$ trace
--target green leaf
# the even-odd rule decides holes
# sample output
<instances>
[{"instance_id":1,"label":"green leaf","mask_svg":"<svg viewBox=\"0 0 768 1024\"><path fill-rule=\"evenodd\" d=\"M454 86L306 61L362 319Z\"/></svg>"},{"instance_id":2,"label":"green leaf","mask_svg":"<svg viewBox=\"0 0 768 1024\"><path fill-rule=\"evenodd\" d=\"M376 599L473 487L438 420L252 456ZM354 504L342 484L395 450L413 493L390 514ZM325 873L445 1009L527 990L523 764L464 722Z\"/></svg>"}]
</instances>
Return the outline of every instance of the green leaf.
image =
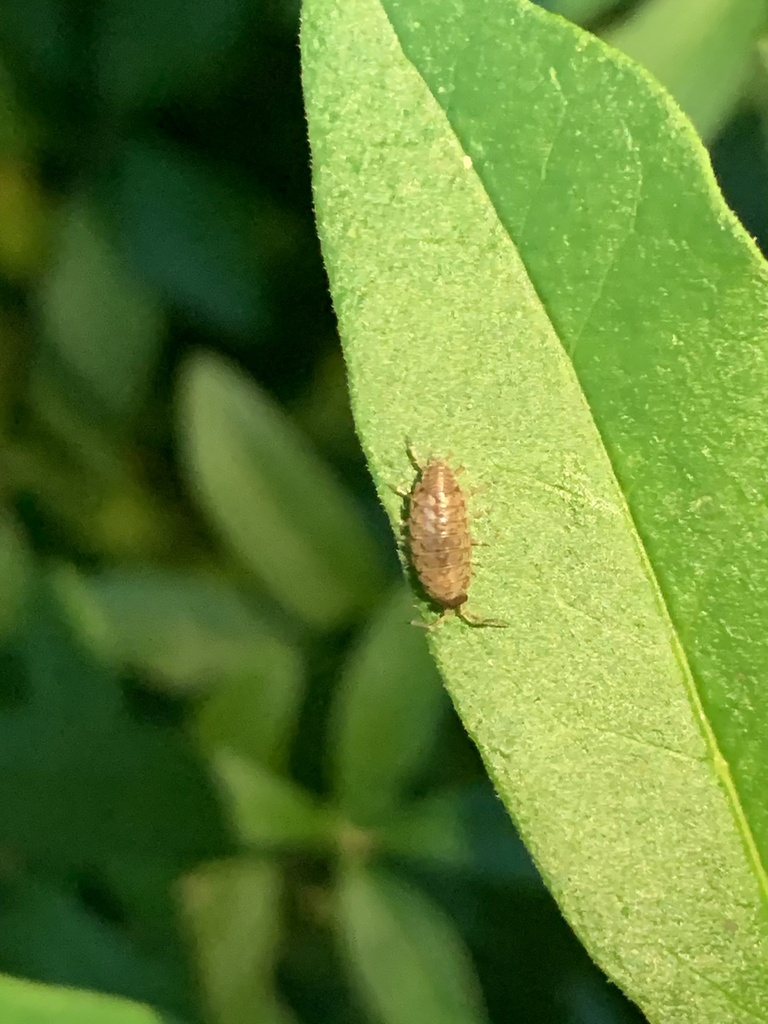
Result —
<instances>
[{"instance_id":1,"label":"green leaf","mask_svg":"<svg viewBox=\"0 0 768 1024\"><path fill-rule=\"evenodd\" d=\"M79 649L56 601L43 583L38 581L16 630L0 649L0 843L37 863L56 864L58 870L77 868L97 869L118 855L153 862L159 855L167 872L176 873L206 857L220 855L232 848L224 829L223 813L203 763L181 731L136 719L130 711L117 677Z\"/></svg>"},{"instance_id":2,"label":"green leaf","mask_svg":"<svg viewBox=\"0 0 768 1024\"><path fill-rule=\"evenodd\" d=\"M30 74L39 89L44 81L49 103L59 98L52 94L54 90L73 85L73 80L83 65L82 54L77 56L73 21L65 17L65 7L60 0L41 0L33 18L25 0L9 0L0 7L0 32L4 41L4 52L13 58L14 77L28 82Z\"/></svg>"},{"instance_id":3,"label":"green leaf","mask_svg":"<svg viewBox=\"0 0 768 1024\"><path fill-rule=\"evenodd\" d=\"M618 6L619 0L542 0L540 5L551 12L559 14L576 23L583 24L605 14Z\"/></svg>"},{"instance_id":4,"label":"green leaf","mask_svg":"<svg viewBox=\"0 0 768 1024\"><path fill-rule=\"evenodd\" d=\"M5 122L12 109L12 101L5 88L3 67L0 63L0 270L12 284L26 286L31 281L37 282L42 269L47 263L49 242L51 231L51 219L46 196L33 174L31 164L19 154L10 159L3 151L8 148L22 148L21 138L15 144L7 135L14 129ZM4 348L18 329L7 310L3 325L3 342ZM13 373L14 365L12 359L6 354L5 388L20 383ZM10 408L6 413L6 417L14 415Z\"/></svg>"},{"instance_id":5,"label":"green leaf","mask_svg":"<svg viewBox=\"0 0 768 1024\"><path fill-rule=\"evenodd\" d=\"M84 390L80 393L98 408L119 418L134 414L145 395L160 352L164 329L161 310L157 299L123 264L111 245L93 211L81 201L74 201L65 209L49 271L42 283L39 298L43 336L47 345L37 359L58 359Z\"/></svg>"},{"instance_id":6,"label":"green leaf","mask_svg":"<svg viewBox=\"0 0 768 1024\"><path fill-rule=\"evenodd\" d=\"M0 156L3 160L23 158L27 156L30 146L31 126L22 114L16 94L15 84L5 59L0 64Z\"/></svg>"},{"instance_id":7,"label":"green leaf","mask_svg":"<svg viewBox=\"0 0 768 1024\"><path fill-rule=\"evenodd\" d=\"M179 942L147 942L147 934L107 919L85 906L73 888L58 887L24 876L5 879L0 885L0 905L2 909L2 927L0 931L0 962L4 970L28 978L80 988L95 989L154 1004L182 1017L192 1013L190 993L183 948ZM4 1024L9 1018L0 1013Z\"/></svg>"},{"instance_id":8,"label":"green leaf","mask_svg":"<svg viewBox=\"0 0 768 1024\"><path fill-rule=\"evenodd\" d=\"M0 1017L5 1024L89 1024L180 1024L177 1018L142 1005L122 999L76 989L35 984L6 976L0 976Z\"/></svg>"},{"instance_id":9,"label":"green leaf","mask_svg":"<svg viewBox=\"0 0 768 1024\"><path fill-rule=\"evenodd\" d=\"M424 631L412 628L414 605L411 591L400 584L379 610L344 671L337 696L330 747L334 762L336 800L342 810L358 827L380 823L401 802L405 789L431 747L439 724L443 693L439 676L428 649Z\"/></svg>"},{"instance_id":10,"label":"green leaf","mask_svg":"<svg viewBox=\"0 0 768 1024\"><path fill-rule=\"evenodd\" d=\"M739 100L749 79L755 59L758 40L768 26L768 9L764 0L647 0L631 16L602 36L606 41L640 62L656 75L677 100L705 140L713 138Z\"/></svg>"},{"instance_id":11,"label":"green leaf","mask_svg":"<svg viewBox=\"0 0 768 1024\"><path fill-rule=\"evenodd\" d=\"M188 363L180 385L180 425L181 441L191 481L199 499L223 538L282 604L314 626L325 628L340 625L364 609L375 597L383 582L380 558L356 506L272 400L227 363L211 355L200 355Z\"/></svg>"},{"instance_id":12,"label":"green leaf","mask_svg":"<svg viewBox=\"0 0 768 1024\"><path fill-rule=\"evenodd\" d=\"M304 672L299 655L295 650L276 640L268 644L266 636L262 640L258 667L252 672L232 676L221 683L205 701L197 717L196 729L204 749L211 751L221 748L231 750L266 767L283 770L287 762L304 689Z\"/></svg>"},{"instance_id":13,"label":"green leaf","mask_svg":"<svg viewBox=\"0 0 768 1024\"><path fill-rule=\"evenodd\" d=\"M387 872L350 868L342 874L339 885L339 922L352 976L371 1015L383 1024L480 1024L486 1019L473 967L453 924L441 910L412 887Z\"/></svg>"},{"instance_id":14,"label":"green leaf","mask_svg":"<svg viewBox=\"0 0 768 1024\"><path fill-rule=\"evenodd\" d=\"M0 514L0 588L0 639L12 630L21 614L30 578L34 570L33 559L22 538L20 530L4 510Z\"/></svg>"},{"instance_id":15,"label":"green leaf","mask_svg":"<svg viewBox=\"0 0 768 1024\"><path fill-rule=\"evenodd\" d=\"M273 979L280 932L280 906L282 898L282 872L276 864L265 862L256 863L242 858L209 865L185 879L183 887L185 915L194 938L203 990L213 1024L276 1024L280 1010L274 991Z\"/></svg>"},{"instance_id":16,"label":"green leaf","mask_svg":"<svg viewBox=\"0 0 768 1024\"><path fill-rule=\"evenodd\" d=\"M160 144L134 144L125 148L104 186L102 200L116 222L117 234L127 256L147 281L177 307L215 329L238 335L250 334L263 324L264 316L260 276L253 233L254 212L247 196L188 153Z\"/></svg>"},{"instance_id":17,"label":"green leaf","mask_svg":"<svg viewBox=\"0 0 768 1024\"><path fill-rule=\"evenodd\" d=\"M99 95L121 108L154 104L184 93L190 86L210 84L210 77L222 74L244 24L247 8L243 0L222 0L214 5L201 0L174 0L161 4L148 0L108 0L98 9L97 22L99 29L97 49L99 86Z\"/></svg>"},{"instance_id":18,"label":"green leaf","mask_svg":"<svg viewBox=\"0 0 768 1024\"><path fill-rule=\"evenodd\" d=\"M482 877L535 886L541 885L540 878L523 845L516 835L502 804L493 793L473 789L468 791L438 793L401 810L376 834L380 847L387 854Z\"/></svg>"},{"instance_id":19,"label":"green leaf","mask_svg":"<svg viewBox=\"0 0 768 1024\"><path fill-rule=\"evenodd\" d=\"M224 790L232 821L243 843L258 851L327 848L335 834L335 824L324 808L317 804L297 786L264 768L230 751L220 751L213 759L214 768Z\"/></svg>"},{"instance_id":20,"label":"green leaf","mask_svg":"<svg viewBox=\"0 0 768 1024\"><path fill-rule=\"evenodd\" d=\"M273 687L292 691L295 701L301 669L296 652L277 636L242 595L225 583L208 576L178 573L149 567L103 571L89 575L62 572L57 580L59 594L71 610L73 618L94 649L111 663L142 670L169 688L205 688L217 694L231 686L246 685L250 678L252 689L259 690L259 679L276 677ZM271 743L274 722L259 724L255 719L264 714L264 707L253 713L248 727L271 731L264 743Z\"/></svg>"},{"instance_id":21,"label":"green leaf","mask_svg":"<svg viewBox=\"0 0 768 1024\"><path fill-rule=\"evenodd\" d=\"M644 72L588 35L521 0L487 0L479 7L442 0L305 0L302 47L318 220L345 348L357 426L393 524L401 504L386 486L411 472L402 439L408 433L419 451L448 455L466 467L466 487L486 485L470 505L474 534L486 543L470 592L469 609L509 621L508 630L472 629L453 618L434 634L434 649L457 708L551 890L592 955L655 1022L727 1024L768 1018L768 914L766 908L768 713L762 681L768 666L768 529L761 481L766 460L768 363L764 355L768 310L765 267L747 235L725 208L694 130Z\"/></svg>"}]
</instances>

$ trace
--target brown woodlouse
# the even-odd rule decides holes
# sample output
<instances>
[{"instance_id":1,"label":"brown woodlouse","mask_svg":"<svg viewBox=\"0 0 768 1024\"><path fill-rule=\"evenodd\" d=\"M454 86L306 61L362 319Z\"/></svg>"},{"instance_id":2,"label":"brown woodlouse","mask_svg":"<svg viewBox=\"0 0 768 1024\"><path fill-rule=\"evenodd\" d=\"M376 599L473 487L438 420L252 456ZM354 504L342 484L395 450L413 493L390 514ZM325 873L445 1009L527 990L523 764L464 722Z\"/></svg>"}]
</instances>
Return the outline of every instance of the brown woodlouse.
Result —
<instances>
[{"instance_id":1,"label":"brown woodlouse","mask_svg":"<svg viewBox=\"0 0 768 1024\"><path fill-rule=\"evenodd\" d=\"M408 501L408 514L406 523L412 566L429 598L442 609L440 616L431 623L416 621L412 624L432 630L453 613L469 626L505 627L509 624L499 620L474 616L465 610L472 573L471 549L476 542L471 537L465 496L456 477L463 469L453 470L445 460L432 456L424 464L415 454L410 444L406 442L408 457L419 474L410 492L398 489L397 493Z\"/></svg>"}]
</instances>

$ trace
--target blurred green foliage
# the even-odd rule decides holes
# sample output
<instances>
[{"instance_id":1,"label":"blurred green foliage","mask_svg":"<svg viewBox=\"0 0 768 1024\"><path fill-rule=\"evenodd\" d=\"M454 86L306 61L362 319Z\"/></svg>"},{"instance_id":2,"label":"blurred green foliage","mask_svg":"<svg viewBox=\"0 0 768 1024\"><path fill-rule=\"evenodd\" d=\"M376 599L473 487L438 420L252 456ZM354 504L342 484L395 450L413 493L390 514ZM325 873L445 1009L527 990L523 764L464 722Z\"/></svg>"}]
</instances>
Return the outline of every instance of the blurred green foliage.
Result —
<instances>
[{"instance_id":1,"label":"blurred green foliage","mask_svg":"<svg viewBox=\"0 0 768 1024\"><path fill-rule=\"evenodd\" d=\"M0 974L128 997L155 1009L0 979L3 1022L160 1020L222 1024L464 1021L628 1022L640 1016L602 979L564 925L488 786L473 750L447 705L421 633L410 628L410 596L398 579L395 545L373 495L346 404L344 373L313 226L299 77L296 2L72 0L5 0L0 8L0 850ZM748 63L709 127L714 167L732 203L759 242L766 244L765 69L748 36ZM644 4L552 0L546 6L616 36ZM676 41L694 63L681 20Z\"/></svg>"}]
</instances>

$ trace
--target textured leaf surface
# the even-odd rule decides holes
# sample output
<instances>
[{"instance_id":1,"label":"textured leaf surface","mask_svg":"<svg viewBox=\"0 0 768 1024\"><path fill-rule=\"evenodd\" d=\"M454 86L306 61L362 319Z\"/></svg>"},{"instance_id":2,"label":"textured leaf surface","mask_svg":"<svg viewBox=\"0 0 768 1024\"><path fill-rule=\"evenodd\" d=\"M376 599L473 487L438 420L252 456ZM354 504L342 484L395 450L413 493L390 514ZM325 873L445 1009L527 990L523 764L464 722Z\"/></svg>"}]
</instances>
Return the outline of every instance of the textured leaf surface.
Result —
<instances>
[{"instance_id":1,"label":"textured leaf surface","mask_svg":"<svg viewBox=\"0 0 768 1024\"><path fill-rule=\"evenodd\" d=\"M763 262L718 195L708 163L691 127L646 74L578 29L520 0L487 0L475 6L435 0L305 0L303 36L304 75L321 237L347 356L357 426L393 522L401 510L387 485L410 473L402 437L465 465L467 486L486 486L472 501L474 533L487 544L470 593L470 608L512 622L509 630L471 630L452 620L434 638L435 651L457 707L550 887L592 954L655 1023L768 1021L766 878L768 835L764 766L768 761L765 612L768 601L768 532L761 481L766 452L768 290Z\"/></svg>"}]
</instances>

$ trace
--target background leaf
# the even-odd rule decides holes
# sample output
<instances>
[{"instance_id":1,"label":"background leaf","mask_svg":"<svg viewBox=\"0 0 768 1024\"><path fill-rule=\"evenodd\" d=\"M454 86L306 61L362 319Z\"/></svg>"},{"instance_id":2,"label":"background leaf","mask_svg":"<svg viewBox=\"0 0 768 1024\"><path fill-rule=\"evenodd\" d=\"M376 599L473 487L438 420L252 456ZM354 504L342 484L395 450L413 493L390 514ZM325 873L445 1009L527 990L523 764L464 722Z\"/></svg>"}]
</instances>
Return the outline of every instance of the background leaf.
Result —
<instances>
[{"instance_id":1,"label":"background leaf","mask_svg":"<svg viewBox=\"0 0 768 1024\"><path fill-rule=\"evenodd\" d=\"M54 1020L59 1024L182 1024L178 1019L133 1002L107 997L96 993L33 984L8 977L0 977L0 1011L9 1024L47 1024Z\"/></svg>"},{"instance_id":2,"label":"background leaf","mask_svg":"<svg viewBox=\"0 0 768 1024\"><path fill-rule=\"evenodd\" d=\"M272 975L275 965L280 923L280 904L283 898L281 872L277 864L237 859L218 863L197 872L185 880L186 913L191 922L198 950L201 973L212 1021L216 1024L276 1024L281 1021L290 1022L289 1012L280 1006L273 990Z\"/></svg>"},{"instance_id":3,"label":"background leaf","mask_svg":"<svg viewBox=\"0 0 768 1024\"><path fill-rule=\"evenodd\" d=\"M501 802L489 787L482 786L460 791L449 791L425 798L401 810L379 833L380 845L386 854L490 878L513 881L518 885L540 885L540 878L521 840L517 837Z\"/></svg>"},{"instance_id":4,"label":"background leaf","mask_svg":"<svg viewBox=\"0 0 768 1024\"><path fill-rule=\"evenodd\" d=\"M558 13L572 21L581 24L606 13L619 6L619 0L541 0L540 6L554 13Z\"/></svg>"},{"instance_id":5,"label":"background leaf","mask_svg":"<svg viewBox=\"0 0 768 1024\"><path fill-rule=\"evenodd\" d=\"M343 674L336 702L332 743L335 761L335 794L341 808L357 825L377 824L401 803L407 787L434 742L441 715L443 694L438 673L428 650L424 633L412 627L414 605L411 591L400 584L382 606L350 660Z\"/></svg>"},{"instance_id":6,"label":"background leaf","mask_svg":"<svg viewBox=\"0 0 768 1024\"><path fill-rule=\"evenodd\" d=\"M60 573L57 579L58 592L72 611L73 618L98 654L120 667L140 670L166 688L217 692L219 705L223 700L221 693L239 685L260 693L275 674L273 690L284 691L287 700L295 703L301 670L297 654L256 611L247 598L225 582L206 576L136 566L132 571L114 570L88 574ZM263 743L285 741L284 733L274 728L273 716L281 714L277 708L271 712L261 705L246 724L242 719L242 706L233 717L235 726L252 736L253 745L259 744L255 733L264 732ZM280 702L280 692L274 694L274 702Z\"/></svg>"},{"instance_id":7,"label":"background leaf","mask_svg":"<svg viewBox=\"0 0 768 1024\"><path fill-rule=\"evenodd\" d=\"M18 855L65 869L101 866L118 856L151 861L159 854L169 876L205 857L219 855L229 850L220 804L201 761L185 738L168 728L133 716L116 677L79 649L61 611L44 582L37 583L15 632L0 651L3 666L0 717L0 842Z\"/></svg>"},{"instance_id":8,"label":"background leaf","mask_svg":"<svg viewBox=\"0 0 768 1024\"><path fill-rule=\"evenodd\" d=\"M326 809L315 803L301 789L266 769L229 751L222 751L213 759L216 772L226 791L232 820L243 843L257 851L277 849L312 848L317 845L326 845L333 835L333 820Z\"/></svg>"},{"instance_id":9,"label":"background leaf","mask_svg":"<svg viewBox=\"0 0 768 1024\"><path fill-rule=\"evenodd\" d=\"M342 875L339 891L340 922L350 957L350 965L364 1001L376 1017L386 1024L479 1024L486 1019L470 962L449 920L417 891L384 872L351 868Z\"/></svg>"},{"instance_id":10,"label":"background leaf","mask_svg":"<svg viewBox=\"0 0 768 1024\"><path fill-rule=\"evenodd\" d=\"M242 560L285 606L314 626L336 626L365 607L382 584L381 564L358 510L317 458L313 456L289 422L266 397L222 361L202 355L189 364L181 386L180 425L191 481L212 521Z\"/></svg>"},{"instance_id":11,"label":"background leaf","mask_svg":"<svg viewBox=\"0 0 768 1024\"><path fill-rule=\"evenodd\" d=\"M122 265L93 210L82 202L70 204L63 214L56 247L48 273L39 293L43 332L48 347L41 355L62 364L75 384L80 384L82 400L97 403L103 412L115 417L122 414L129 420L144 399L158 358L163 336L163 319L156 297Z\"/></svg>"},{"instance_id":12,"label":"background leaf","mask_svg":"<svg viewBox=\"0 0 768 1024\"><path fill-rule=\"evenodd\" d=\"M254 218L245 197L232 182L221 181L207 166L177 148L159 144L133 142L116 156L99 192L102 200L111 210L117 237L139 273L176 306L195 318L200 317L215 328L241 335L262 325L265 315L257 263L253 250L251 229Z\"/></svg>"},{"instance_id":13,"label":"background leaf","mask_svg":"<svg viewBox=\"0 0 768 1024\"><path fill-rule=\"evenodd\" d=\"M34 570L31 554L26 548L20 530L8 515L0 515L0 578L2 582L0 593L0 636L5 636L16 624L23 610L25 594Z\"/></svg>"},{"instance_id":14,"label":"background leaf","mask_svg":"<svg viewBox=\"0 0 768 1024\"><path fill-rule=\"evenodd\" d=\"M604 40L637 60L654 73L676 99L706 141L713 138L742 94L755 65L757 41L768 26L768 10L763 0L663 0L649 0L624 20L604 34ZM679 24L687 24L692 29L682 34L678 29Z\"/></svg>"},{"instance_id":15,"label":"background leaf","mask_svg":"<svg viewBox=\"0 0 768 1024\"><path fill-rule=\"evenodd\" d=\"M158 949L138 928L131 932L114 921L106 921L92 908L86 908L78 897L75 885L61 886L21 877L10 879L6 877L0 884L0 906L4 922L0 942L0 964L3 972L78 988L92 988L150 1003L180 1017L188 1018L193 1014L192 1001L188 998L189 979L182 951L177 944L170 942ZM13 1024L17 1017L3 1017Z\"/></svg>"},{"instance_id":16,"label":"background leaf","mask_svg":"<svg viewBox=\"0 0 768 1024\"><path fill-rule=\"evenodd\" d=\"M228 749L267 767L278 768L284 767L296 727L303 690L304 676L298 653L276 639L265 638L261 640L258 666L253 672L234 674L220 683L205 701L197 717L197 731L203 745L207 750Z\"/></svg>"},{"instance_id":17,"label":"background leaf","mask_svg":"<svg viewBox=\"0 0 768 1024\"><path fill-rule=\"evenodd\" d=\"M119 108L141 105L167 98L169 93L177 95L194 84L200 87L209 80L217 62L226 61L235 46L248 10L241 0L230 0L214 5L198 2L191 4L181 0L158 7L152 3L127 3L123 0L106 0L99 11L98 58L100 92Z\"/></svg>"},{"instance_id":18,"label":"background leaf","mask_svg":"<svg viewBox=\"0 0 768 1024\"><path fill-rule=\"evenodd\" d=\"M356 420L393 522L399 509L384 483L408 473L401 438L466 465L468 485L487 484L473 529L489 545L472 587L470 607L514 623L509 631L470 630L453 620L434 639L435 651L458 709L562 908L601 964L657 1021L740 1021L768 1014L766 876L759 854L768 843L759 766L766 761L759 669L767 654L761 622L768 582L766 520L753 482L766 454L763 347L768 310L764 267L743 231L724 209L694 132L645 75L592 38L524 3L486 1L481 9L431 2L307 0L304 13L304 67L319 223L350 370Z\"/></svg>"}]
</instances>

